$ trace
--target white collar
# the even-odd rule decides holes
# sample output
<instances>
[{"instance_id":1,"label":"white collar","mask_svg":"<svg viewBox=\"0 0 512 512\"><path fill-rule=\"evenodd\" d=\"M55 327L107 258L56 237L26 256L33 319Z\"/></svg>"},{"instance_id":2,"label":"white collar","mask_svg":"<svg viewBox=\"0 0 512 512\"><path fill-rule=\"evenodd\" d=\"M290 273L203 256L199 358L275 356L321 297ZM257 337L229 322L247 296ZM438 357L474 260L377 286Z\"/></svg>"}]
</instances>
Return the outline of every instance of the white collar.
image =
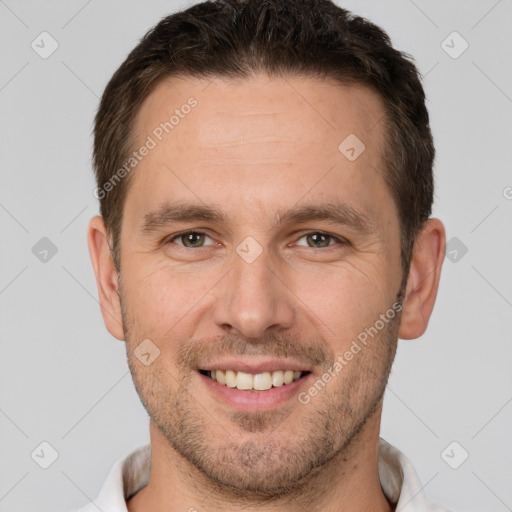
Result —
<instances>
[{"instance_id":1,"label":"white collar","mask_svg":"<svg viewBox=\"0 0 512 512\"><path fill-rule=\"evenodd\" d=\"M378 467L380 483L384 493L390 502L396 505L396 512L448 512L447 510L428 503L424 495L420 481L412 465L403 453L380 437ZM106 512L128 512L126 501L141 489L146 486L149 480L150 472L151 446L147 444L138 448L117 462L111 470L96 500L76 512L96 512L100 510Z\"/></svg>"}]
</instances>

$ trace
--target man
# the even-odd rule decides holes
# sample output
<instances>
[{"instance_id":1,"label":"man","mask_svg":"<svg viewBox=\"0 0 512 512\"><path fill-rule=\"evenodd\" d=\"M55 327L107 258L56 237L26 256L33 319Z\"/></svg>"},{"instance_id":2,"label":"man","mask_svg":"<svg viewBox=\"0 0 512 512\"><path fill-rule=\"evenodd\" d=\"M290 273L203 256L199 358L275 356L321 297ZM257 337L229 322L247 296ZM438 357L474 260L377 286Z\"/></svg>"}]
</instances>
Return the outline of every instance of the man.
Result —
<instances>
[{"instance_id":1,"label":"man","mask_svg":"<svg viewBox=\"0 0 512 512\"><path fill-rule=\"evenodd\" d=\"M96 117L94 159L101 214L90 221L88 239L104 320L111 334L124 342L135 387L149 415L151 443L116 463L98 498L82 511L128 512L221 511L442 511L426 502L414 470L402 453L378 437L383 396L399 338L412 340L424 333L435 302L444 254L445 232L441 221L431 218L434 152L424 94L416 69L408 57L393 49L387 35L379 28L325 0L227 0L201 3L163 19L130 54L107 85Z\"/></svg>"}]
</instances>

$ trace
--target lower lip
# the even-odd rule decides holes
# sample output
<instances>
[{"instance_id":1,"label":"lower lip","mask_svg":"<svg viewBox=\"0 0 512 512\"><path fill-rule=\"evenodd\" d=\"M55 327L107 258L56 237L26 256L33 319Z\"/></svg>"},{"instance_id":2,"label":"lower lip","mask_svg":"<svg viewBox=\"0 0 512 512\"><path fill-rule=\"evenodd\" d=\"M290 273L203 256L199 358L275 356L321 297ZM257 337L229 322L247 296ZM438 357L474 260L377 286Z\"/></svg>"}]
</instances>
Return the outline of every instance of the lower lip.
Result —
<instances>
[{"instance_id":1,"label":"lower lip","mask_svg":"<svg viewBox=\"0 0 512 512\"><path fill-rule=\"evenodd\" d=\"M273 387L268 390L262 391L246 391L228 387L220 384L211 378L202 374L198 373L199 376L208 389L219 399L230 406L240 411L262 411L271 409L283 403L297 395L301 387L305 386L312 374L310 373L291 383L277 387Z\"/></svg>"}]
</instances>

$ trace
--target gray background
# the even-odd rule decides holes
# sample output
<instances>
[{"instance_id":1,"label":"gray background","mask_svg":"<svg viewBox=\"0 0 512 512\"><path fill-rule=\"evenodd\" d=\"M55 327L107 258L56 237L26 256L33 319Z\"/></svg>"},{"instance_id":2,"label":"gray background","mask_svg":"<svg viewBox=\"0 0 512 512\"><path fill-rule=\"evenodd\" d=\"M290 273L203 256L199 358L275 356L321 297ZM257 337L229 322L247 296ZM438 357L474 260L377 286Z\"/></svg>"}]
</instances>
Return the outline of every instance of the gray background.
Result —
<instances>
[{"instance_id":1,"label":"gray background","mask_svg":"<svg viewBox=\"0 0 512 512\"><path fill-rule=\"evenodd\" d=\"M123 343L113 339L104 328L86 244L86 223L97 210L90 162L92 121L101 93L108 79L140 37L163 16L191 2L163 1L44 1L0 0L0 112L1 177L0 198L1 257L0 274L0 368L0 511L65 511L94 499L114 461L148 440L148 418L133 388L126 361ZM512 1L353 0L339 3L383 26L398 48L412 53L423 75L438 153L436 167L437 188L434 215L444 221L449 242L437 303L426 334L418 340L401 341L386 395L381 435L404 452L415 465L428 497L456 511L512 511L512 345L512 278L509 270L512 259L512 201L511 142L512 90ZM33 40L42 52L51 49L51 40L38 34L46 30L60 46L45 60L30 46ZM45 441L58 452L58 459L46 470L37 464L49 463L51 450L43 445L44 456L36 457ZM46 241L39 242L45 236L58 248L54 256ZM466 40L470 47L459 56ZM463 459L466 451L470 457L456 469Z\"/></svg>"}]
</instances>

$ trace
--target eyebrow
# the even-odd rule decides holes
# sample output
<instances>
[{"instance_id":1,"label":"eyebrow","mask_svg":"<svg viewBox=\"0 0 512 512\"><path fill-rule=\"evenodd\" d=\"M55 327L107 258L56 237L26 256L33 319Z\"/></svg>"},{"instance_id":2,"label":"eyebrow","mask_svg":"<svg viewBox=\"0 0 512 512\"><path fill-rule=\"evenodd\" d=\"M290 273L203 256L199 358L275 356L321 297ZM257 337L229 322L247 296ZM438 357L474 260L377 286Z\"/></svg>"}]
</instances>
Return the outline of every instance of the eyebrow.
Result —
<instances>
[{"instance_id":1,"label":"eyebrow","mask_svg":"<svg viewBox=\"0 0 512 512\"><path fill-rule=\"evenodd\" d=\"M370 234L376 231L376 226L366 214L343 202L328 203L305 205L286 210L278 210L274 218L274 226L278 227L286 224L301 223L317 220L324 220L351 228L364 234ZM155 210L145 215L142 226L142 232L149 233L159 230L174 222L188 222L199 221L214 222L220 224L227 224L227 219L224 213L216 207L197 203L178 202L174 203L165 203Z\"/></svg>"}]
</instances>

